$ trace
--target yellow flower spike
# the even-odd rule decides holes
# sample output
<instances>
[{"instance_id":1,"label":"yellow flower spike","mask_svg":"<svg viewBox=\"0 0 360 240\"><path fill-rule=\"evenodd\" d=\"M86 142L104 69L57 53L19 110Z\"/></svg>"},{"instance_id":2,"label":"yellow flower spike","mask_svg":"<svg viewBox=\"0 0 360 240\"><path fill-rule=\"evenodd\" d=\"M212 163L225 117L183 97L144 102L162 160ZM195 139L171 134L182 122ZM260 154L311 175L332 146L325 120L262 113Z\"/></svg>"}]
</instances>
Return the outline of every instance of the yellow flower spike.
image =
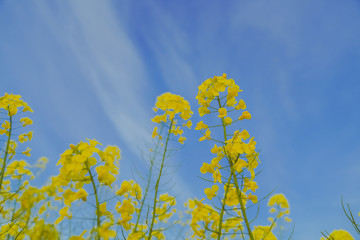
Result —
<instances>
[{"instance_id":1,"label":"yellow flower spike","mask_svg":"<svg viewBox=\"0 0 360 240\"><path fill-rule=\"evenodd\" d=\"M251 115L248 111L244 111L240 117L239 116L239 120L247 119L251 119Z\"/></svg>"},{"instance_id":2,"label":"yellow flower spike","mask_svg":"<svg viewBox=\"0 0 360 240\"><path fill-rule=\"evenodd\" d=\"M218 117L221 118L223 118L227 116L227 112L226 108L219 108L218 113L219 111L219 113Z\"/></svg>"},{"instance_id":3,"label":"yellow flower spike","mask_svg":"<svg viewBox=\"0 0 360 240\"><path fill-rule=\"evenodd\" d=\"M232 119L230 117L226 117L224 120L225 125L230 125L232 123Z\"/></svg>"},{"instance_id":4,"label":"yellow flower spike","mask_svg":"<svg viewBox=\"0 0 360 240\"><path fill-rule=\"evenodd\" d=\"M290 222L293 220L288 217L285 217L285 221Z\"/></svg>"},{"instance_id":5,"label":"yellow flower spike","mask_svg":"<svg viewBox=\"0 0 360 240\"><path fill-rule=\"evenodd\" d=\"M25 152L24 150L22 153L23 154L29 157L31 156L30 152L31 150L28 146Z\"/></svg>"},{"instance_id":6,"label":"yellow flower spike","mask_svg":"<svg viewBox=\"0 0 360 240\"><path fill-rule=\"evenodd\" d=\"M236 110L241 110L239 109L245 110L246 109L246 105L244 101L245 100L240 99L242 100L239 100L239 102L235 107Z\"/></svg>"}]
</instances>

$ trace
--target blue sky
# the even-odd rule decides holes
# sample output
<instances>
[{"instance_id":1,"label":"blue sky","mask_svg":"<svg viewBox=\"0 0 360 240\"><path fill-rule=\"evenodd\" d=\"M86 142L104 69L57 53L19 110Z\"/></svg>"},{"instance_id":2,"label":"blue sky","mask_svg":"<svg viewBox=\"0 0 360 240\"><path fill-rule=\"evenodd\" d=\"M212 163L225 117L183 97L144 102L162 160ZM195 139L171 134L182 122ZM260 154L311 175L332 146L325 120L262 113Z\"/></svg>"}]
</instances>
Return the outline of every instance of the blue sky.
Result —
<instances>
[{"instance_id":1,"label":"blue sky","mask_svg":"<svg viewBox=\"0 0 360 240\"><path fill-rule=\"evenodd\" d=\"M150 120L156 96L167 91L181 95L191 102L195 113L197 86L206 79L226 72L244 90L242 96L253 116L252 120L242 125L258 142L263 172L258 178L259 194L264 194L277 187L276 192L284 192L291 203L291 216L296 223L294 239L320 239L320 231L345 228L354 234L341 209L340 201L342 194L356 212L360 211L360 124L360 10L360 1L308 1L263 0L255 1L105 1L0 1L0 50L1 96L5 91L20 94L33 108L34 136L31 162L42 156L50 158L49 170L41 175L42 181L57 173L56 163L60 155L70 144L89 138L95 138L105 144L116 144L122 149L121 178L130 179L132 166L141 163L141 151L144 141L149 141L153 125ZM184 199L194 195L201 199L205 184L199 179L202 162L209 159L210 143L198 143L199 134L189 131L184 134L189 140L182 150L176 153L173 160L182 163L173 178L177 183L175 190ZM194 123L200 119L196 113Z\"/></svg>"}]
</instances>

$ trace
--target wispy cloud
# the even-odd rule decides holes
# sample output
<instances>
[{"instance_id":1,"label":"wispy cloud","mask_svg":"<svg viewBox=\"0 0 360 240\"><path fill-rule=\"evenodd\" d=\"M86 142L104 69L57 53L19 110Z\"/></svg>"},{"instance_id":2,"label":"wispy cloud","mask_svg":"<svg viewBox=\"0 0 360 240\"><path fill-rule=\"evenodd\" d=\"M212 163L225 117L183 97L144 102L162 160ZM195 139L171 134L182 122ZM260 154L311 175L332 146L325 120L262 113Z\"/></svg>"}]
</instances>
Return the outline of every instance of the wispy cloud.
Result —
<instances>
[{"instance_id":1,"label":"wispy cloud","mask_svg":"<svg viewBox=\"0 0 360 240\"><path fill-rule=\"evenodd\" d=\"M102 105L105 112L126 144L134 153L138 153L138 143L144 138L148 138L149 134L146 127L149 121L149 114L151 110L148 109L147 98L153 90L148 77L142 60L137 50L121 24L117 18L110 1L89 1L85 4L75 1L67 1L67 7L57 9L57 11L63 11L58 16L67 16L60 30L57 25L51 26L56 37L63 40L63 45L71 50L79 67L86 84L91 84L93 89ZM51 15L55 10L48 5L41 5L44 15L50 24L54 24L60 19L54 19ZM72 19L66 23L67 19Z\"/></svg>"},{"instance_id":2,"label":"wispy cloud","mask_svg":"<svg viewBox=\"0 0 360 240\"><path fill-rule=\"evenodd\" d=\"M192 66L191 51L192 46L189 37L177 19L166 10L160 3L152 2L148 2L144 3L147 9L148 19L152 24L151 30L149 30L147 25L142 25L138 30L144 39L145 42L152 54L156 63L161 77L161 81L167 86L168 90L176 94L179 94L187 96L192 90L197 89L197 83L201 80L197 80Z\"/></svg>"}]
</instances>

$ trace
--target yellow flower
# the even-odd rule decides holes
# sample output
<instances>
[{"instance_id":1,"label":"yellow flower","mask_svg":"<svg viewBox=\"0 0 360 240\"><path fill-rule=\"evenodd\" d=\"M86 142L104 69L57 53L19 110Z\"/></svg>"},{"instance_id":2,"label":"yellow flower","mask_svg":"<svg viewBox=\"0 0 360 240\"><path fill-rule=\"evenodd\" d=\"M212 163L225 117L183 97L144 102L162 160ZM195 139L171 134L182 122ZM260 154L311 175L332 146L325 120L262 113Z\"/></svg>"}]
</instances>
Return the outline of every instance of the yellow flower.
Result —
<instances>
[{"instance_id":1,"label":"yellow flower","mask_svg":"<svg viewBox=\"0 0 360 240\"><path fill-rule=\"evenodd\" d=\"M179 95L177 95L167 92L169 93L164 93L161 95L157 97L156 106L156 108L163 110L165 113L165 118L167 115L171 121L175 116L177 113L184 120L188 120L191 116L193 113L190 106L189 102ZM166 123L166 117L165 119L164 123L165 121Z\"/></svg>"},{"instance_id":2,"label":"yellow flower","mask_svg":"<svg viewBox=\"0 0 360 240\"><path fill-rule=\"evenodd\" d=\"M13 116L13 115L17 114L18 110L20 107L24 107L23 110L23 112L28 111L33 112L29 105L28 104L22 100L20 95L15 95L11 93L12 94L5 93L5 95L1 97L0 98L0 108L7 110L9 116Z\"/></svg>"},{"instance_id":3,"label":"yellow flower","mask_svg":"<svg viewBox=\"0 0 360 240\"><path fill-rule=\"evenodd\" d=\"M239 116L239 120L247 119L251 119L251 115L248 111L244 111L240 117Z\"/></svg>"},{"instance_id":4,"label":"yellow flower","mask_svg":"<svg viewBox=\"0 0 360 240\"><path fill-rule=\"evenodd\" d=\"M242 169L246 167L247 167L248 163L244 160L242 159L238 159L235 164L234 167L235 170L240 173L241 171L242 173Z\"/></svg>"},{"instance_id":5,"label":"yellow flower","mask_svg":"<svg viewBox=\"0 0 360 240\"><path fill-rule=\"evenodd\" d=\"M26 117L25 118L21 118L20 121L21 123L22 121L23 127L24 127L28 125L34 124L33 123L33 122L30 118Z\"/></svg>"},{"instance_id":6,"label":"yellow flower","mask_svg":"<svg viewBox=\"0 0 360 240\"><path fill-rule=\"evenodd\" d=\"M152 138L154 138L158 135L157 131L157 127L154 127L152 135Z\"/></svg>"},{"instance_id":7,"label":"yellow flower","mask_svg":"<svg viewBox=\"0 0 360 240\"><path fill-rule=\"evenodd\" d=\"M289 208L289 204L287 199L286 198L284 194L280 193L281 194L275 194L269 199L268 206L271 206L278 205L282 208Z\"/></svg>"},{"instance_id":8,"label":"yellow flower","mask_svg":"<svg viewBox=\"0 0 360 240\"><path fill-rule=\"evenodd\" d=\"M3 128L7 130L11 129L10 128L10 123L8 121L4 121L6 122L2 123L2 128Z\"/></svg>"},{"instance_id":9,"label":"yellow flower","mask_svg":"<svg viewBox=\"0 0 360 240\"><path fill-rule=\"evenodd\" d=\"M87 199L88 194L82 187L76 194L76 198L78 199L82 199L84 201L88 200Z\"/></svg>"},{"instance_id":10,"label":"yellow flower","mask_svg":"<svg viewBox=\"0 0 360 240\"><path fill-rule=\"evenodd\" d=\"M207 198L211 200L212 198L216 196L219 189L220 188L216 185L214 185L210 188L206 188L204 191L207 196Z\"/></svg>"},{"instance_id":11,"label":"yellow flower","mask_svg":"<svg viewBox=\"0 0 360 240\"><path fill-rule=\"evenodd\" d=\"M335 230L332 232L330 234L328 239L341 240L354 240L354 239L350 233L345 230L341 229L339 230ZM323 237L321 237L321 240L325 240L325 238Z\"/></svg>"},{"instance_id":12,"label":"yellow flower","mask_svg":"<svg viewBox=\"0 0 360 240\"><path fill-rule=\"evenodd\" d=\"M203 121L200 121L195 128L195 130L200 130L209 128L208 127L208 125L204 124Z\"/></svg>"},{"instance_id":13,"label":"yellow flower","mask_svg":"<svg viewBox=\"0 0 360 240\"><path fill-rule=\"evenodd\" d=\"M190 120L186 122L186 124L182 125L188 127L190 129L192 125L192 121Z\"/></svg>"},{"instance_id":14,"label":"yellow flower","mask_svg":"<svg viewBox=\"0 0 360 240\"><path fill-rule=\"evenodd\" d=\"M140 186L132 180L128 181L124 180L121 185L120 189L115 193L120 196L121 196L125 194L129 194L132 196L137 198L137 199L141 198L141 191L142 191Z\"/></svg>"},{"instance_id":15,"label":"yellow flower","mask_svg":"<svg viewBox=\"0 0 360 240\"><path fill-rule=\"evenodd\" d=\"M249 200L250 200L254 203L257 203L257 196L253 195L251 192L247 195L246 199Z\"/></svg>"},{"instance_id":16,"label":"yellow flower","mask_svg":"<svg viewBox=\"0 0 360 240\"><path fill-rule=\"evenodd\" d=\"M66 218L70 219L72 218L72 214L67 211L69 211L69 207L67 206L65 207L64 207L59 211L60 217L55 221L55 225L56 225L61 222L64 218L64 217L68 217Z\"/></svg>"},{"instance_id":17,"label":"yellow flower","mask_svg":"<svg viewBox=\"0 0 360 240\"><path fill-rule=\"evenodd\" d=\"M33 132L31 131L25 134L20 134L18 138L19 142L24 143L22 142L30 141L32 140Z\"/></svg>"},{"instance_id":18,"label":"yellow flower","mask_svg":"<svg viewBox=\"0 0 360 240\"><path fill-rule=\"evenodd\" d=\"M211 131L208 129L207 129L204 135L205 136L203 136L198 140L201 141L202 141L206 139L206 140L210 140L211 138L210 133L211 135Z\"/></svg>"},{"instance_id":19,"label":"yellow flower","mask_svg":"<svg viewBox=\"0 0 360 240\"><path fill-rule=\"evenodd\" d=\"M219 111L219 113L218 117L221 118L223 118L227 116L227 112L226 108L219 108L218 113Z\"/></svg>"},{"instance_id":20,"label":"yellow flower","mask_svg":"<svg viewBox=\"0 0 360 240\"><path fill-rule=\"evenodd\" d=\"M86 232L88 230L84 230L79 236L72 236L68 239L71 240L85 240L83 237L83 236Z\"/></svg>"},{"instance_id":21,"label":"yellow flower","mask_svg":"<svg viewBox=\"0 0 360 240\"><path fill-rule=\"evenodd\" d=\"M255 226L255 228L253 232L253 236L255 240L277 240L276 236L270 231L270 226ZM265 238L263 237L266 236Z\"/></svg>"},{"instance_id":22,"label":"yellow flower","mask_svg":"<svg viewBox=\"0 0 360 240\"><path fill-rule=\"evenodd\" d=\"M44 205L43 204L40 208L38 213L41 214L46 210L46 206Z\"/></svg>"},{"instance_id":23,"label":"yellow flower","mask_svg":"<svg viewBox=\"0 0 360 240\"><path fill-rule=\"evenodd\" d=\"M239 109L245 110L246 109L246 105L244 101L245 100L240 99L242 100L239 100L238 106L237 104L235 107L236 110L241 110Z\"/></svg>"},{"instance_id":24,"label":"yellow flower","mask_svg":"<svg viewBox=\"0 0 360 240\"><path fill-rule=\"evenodd\" d=\"M258 187L256 182L252 181L247 178L245 178L244 181L244 191L246 192L248 190L252 190L254 193L255 191Z\"/></svg>"},{"instance_id":25,"label":"yellow flower","mask_svg":"<svg viewBox=\"0 0 360 240\"><path fill-rule=\"evenodd\" d=\"M112 224L108 222L104 223L102 223L99 229L98 229L100 237L105 240L108 240L110 238L114 238L116 236L116 232L114 230L108 229L110 228Z\"/></svg>"},{"instance_id":26,"label":"yellow flower","mask_svg":"<svg viewBox=\"0 0 360 240\"><path fill-rule=\"evenodd\" d=\"M214 173L214 166L210 164L206 163L203 163L202 167L200 168L200 172L203 174L210 172L208 173Z\"/></svg>"},{"instance_id":27,"label":"yellow flower","mask_svg":"<svg viewBox=\"0 0 360 240\"><path fill-rule=\"evenodd\" d=\"M224 120L225 125L230 125L232 123L232 119L230 117L226 117Z\"/></svg>"},{"instance_id":28,"label":"yellow flower","mask_svg":"<svg viewBox=\"0 0 360 240\"><path fill-rule=\"evenodd\" d=\"M222 179L221 178L222 176L219 170L220 169L216 169L213 174L214 183L218 182L221 183L222 183Z\"/></svg>"},{"instance_id":29,"label":"yellow flower","mask_svg":"<svg viewBox=\"0 0 360 240\"><path fill-rule=\"evenodd\" d=\"M218 147L215 143L214 146L210 151L214 154L222 151L222 147Z\"/></svg>"},{"instance_id":30,"label":"yellow flower","mask_svg":"<svg viewBox=\"0 0 360 240\"><path fill-rule=\"evenodd\" d=\"M23 154L27 156L31 156L30 152L31 150L28 146L25 152L24 150L22 153Z\"/></svg>"},{"instance_id":31,"label":"yellow flower","mask_svg":"<svg viewBox=\"0 0 360 240\"><path fill-rule=\"evenodd\" d=\"M200 107L199 110L198 108L199 114L201 117L205 115L205 114L209 114L210 112L210 111L206 106L202 106L204 107Z\"/></svg>"},{"instance_id":32,"label":"yellow flower","mask_svg":"<svg viewBox=\"0 0 360 240\"><path fill-rule=\"evenodd\" d=\"M179 143L184 144L184 141L187 139L185 137L181 136L180 136L179 140L178 138Z\"/></svg>"},{"instance_id":33,"label":"yellow flower","mask_svg":"<svg viewBox=\"0 0 360 240\"><path fill-rule=\"evenodd\" d=\"M120 196L121 196L130 191L131 187L132 189L131 183L125 180L124 180L121 185L121 188L115 193Z\"/></svg>"}]
</instances>

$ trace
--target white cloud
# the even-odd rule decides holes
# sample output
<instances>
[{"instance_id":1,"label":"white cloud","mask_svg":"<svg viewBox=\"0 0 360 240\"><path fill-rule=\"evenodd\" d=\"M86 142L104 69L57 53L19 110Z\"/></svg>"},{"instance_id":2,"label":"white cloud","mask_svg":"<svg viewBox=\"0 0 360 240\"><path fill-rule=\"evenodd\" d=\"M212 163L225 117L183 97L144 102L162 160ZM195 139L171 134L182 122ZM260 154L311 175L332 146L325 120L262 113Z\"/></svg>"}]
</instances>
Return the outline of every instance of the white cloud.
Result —
<instances>
[{"instance_id":1,"label":"white cloud","mask_svg":"<svg viewBox=\"0 0 360 240\"><path fill-rule=\"evenodd\" d=\"M113 7L109 1L87 1L85 5L80 1L67 1L67 4L63 4L57 10L62 12L58 13L58 19L51 16L56 11L47 5L41 5L45 17L57 38L73 52L76 61L79 65L85 80L85 84L91 84L93 89L102 105L104 110L119 134L131 150L138 155L138 144L142 144L141 139L150 137L146 127L149 122L149 114L152 109L148 109L147 99L148 93L153 91L142 60L137 49L116 17ZM60 22L61 29L56 21Z\"/></svg>"}]
</instances>

